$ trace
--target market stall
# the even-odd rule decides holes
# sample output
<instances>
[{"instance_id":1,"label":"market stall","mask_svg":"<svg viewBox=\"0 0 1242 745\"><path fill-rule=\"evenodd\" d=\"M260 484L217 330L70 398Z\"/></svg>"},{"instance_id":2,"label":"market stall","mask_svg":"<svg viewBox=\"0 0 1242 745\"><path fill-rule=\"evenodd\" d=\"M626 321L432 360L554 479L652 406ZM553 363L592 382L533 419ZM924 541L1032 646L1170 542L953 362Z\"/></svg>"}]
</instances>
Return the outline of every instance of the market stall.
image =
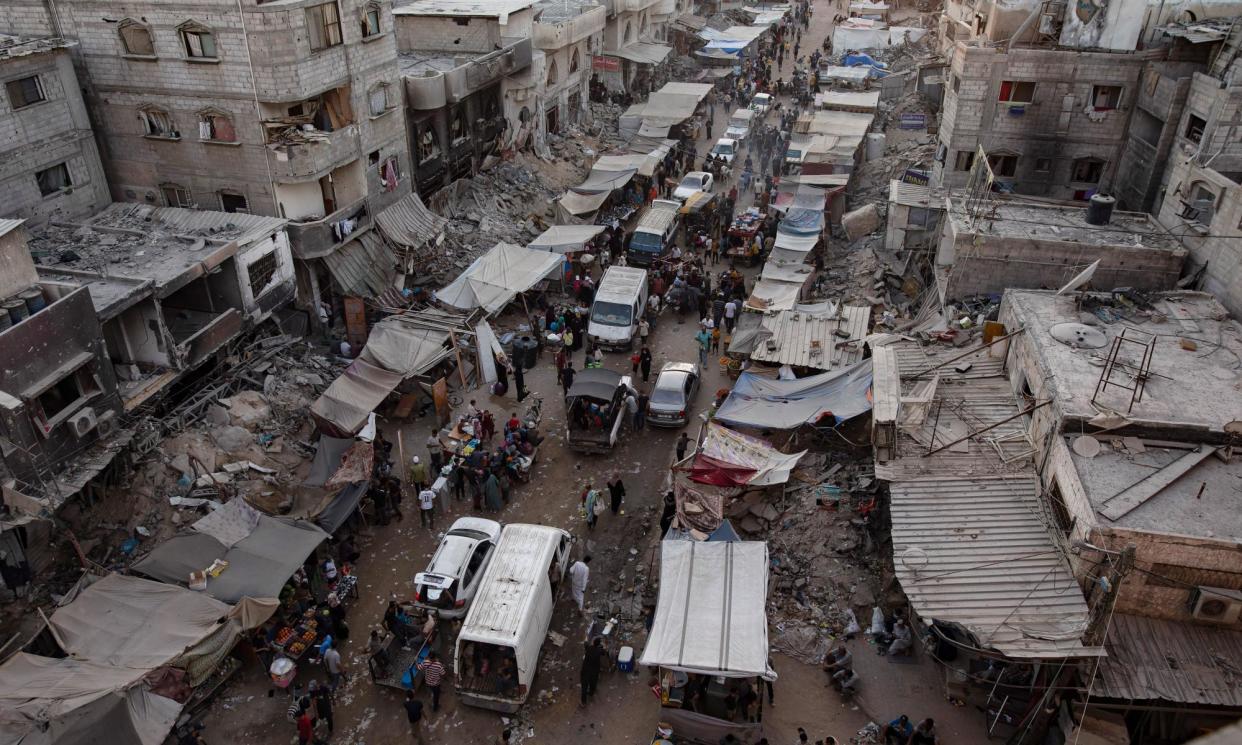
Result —
<instances>
[{"instance_id":1,"label":"market stall","mask_svg":"<svg viewBox=\"0 0 1242 745\"><path fill-rule=\"evenodd\" d=\"M763 228L765 223L765 217L757 207L751 207L736 215L728 230L729 246L725 253L730 260L746 259L748 267L758 265L760 254L753 251L752 246L755 238Z\"/></svg>"}]
</instances>

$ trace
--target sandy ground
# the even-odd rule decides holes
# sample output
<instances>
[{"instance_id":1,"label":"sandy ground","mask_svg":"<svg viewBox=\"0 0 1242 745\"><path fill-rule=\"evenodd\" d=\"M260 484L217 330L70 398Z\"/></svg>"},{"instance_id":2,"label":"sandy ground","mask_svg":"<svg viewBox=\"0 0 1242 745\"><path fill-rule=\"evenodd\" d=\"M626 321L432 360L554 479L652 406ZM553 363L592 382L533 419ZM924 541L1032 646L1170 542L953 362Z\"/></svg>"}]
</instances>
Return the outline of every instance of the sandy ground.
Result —
<instances>
[{"instance_id":1,"label":"sandy ground","mask_svg":"<svg viewBox=\"0 0 1242 745\"><path fill-rule=\"evenodd\" d=\"M546 354L539 367L525 376L528 387L545 398L543 431L549 435L529 484L514 486L513 500L496 519L506 522L533 522L568 527L580 538L576 554L588 550L594 558L588 604L604 584L633 577L637 565L649 561L663 480L679 431L653 429L624 437L616 451L606 456L579 456L565 449L563 407L550 356ZM943 742L958 745L985 741L982 719L977 712L958 709L943 700L940 671L929 661L903 665L890 663L860 640L851 642L864 683L863 693L851 704L842 704L818 669L779 655L773 661L780 677L775 687L775 706L765 712L765 733L770 743L795 743L797 727L806 727L813 741L832 735L843 743L869 720L886 721L900 713L936 717ZM389 596L410 594L413 575L422 569L438 541L437 533L419 527L416 518L373 529L371 537L361 544L361 597L349 613L352 635L343 652L351 675L337 695L333 743L393 743L411 740L398 691L371 684L362 652L369 629L379 624ZM531 743L650 743L660 711L643 674L604 673L596 699L585 708L578 704L577 676L584 623L564 596L554 612L552 629L570 638L561 649L549 643L515 739ZM255 664L241 673L207 714L207 740L214 743L282 743L295 741L293 725L285 720L286 696L268 697L264 673ZM441 712L431 716L426 731L429 742L492 743L508 723L497 713L458 704L448 679ZM614 473L621 473L629 493L621 516L603 515L595 531L589 536L576 510L581 481L589 478L600 484ZM695 361L694 324L663 317L653 332L654 370L667 361ZM386 436L394 442L399 427L409 455L420 452L430 430L430 419L383 423ZM810 32L804 33L804 56L828 33L838 6L818 1ZM704 412L715 389L729 384L712 359L693 411ZM503 421L519 405L478 392L467 393ZM467 502L437 516L439 530L470 510ZM629 373L628 356L614 352L606 358L608 367ZM730 113L717 105L714 132L719 136ZM325 678L321 668L300 671L299 681ZM620 640L642 651L642 638ZM705 136L697 145L702 154L712 145ZM787 57L782 76L789 77L792 62ZM404 507L414 517L409 500Z\"/></svg>"}]
</instances>

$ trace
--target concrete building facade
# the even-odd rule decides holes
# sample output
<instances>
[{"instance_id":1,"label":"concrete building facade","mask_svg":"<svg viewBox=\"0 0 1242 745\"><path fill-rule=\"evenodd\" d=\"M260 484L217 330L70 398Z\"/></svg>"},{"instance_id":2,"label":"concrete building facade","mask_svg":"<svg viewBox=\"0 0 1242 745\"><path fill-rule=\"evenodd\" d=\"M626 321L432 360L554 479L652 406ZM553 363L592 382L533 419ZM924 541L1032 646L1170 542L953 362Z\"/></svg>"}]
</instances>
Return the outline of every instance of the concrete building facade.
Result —
<instances>
[{"instance_id":1,"label":"concrete building facade","mask_svg":"<svg viewBox=\"0 0 1242 745\"><path fill-rule=\"evenodd\" d=\"M0 35L0 137L0 191L4 196L4 214L26 219L29 228L36 228L50 219L74 218L94 211L109 203L108 186L69 50L71 43L55 37L25 37Z\"/></svg>"},{"instance_id":2,"label":"concrete building facade","mask_svg":"<svg viewBox=\"0 0 1242 745\"><path fill-rule=\"evenodd\" d=\"M607 10L598 3L576 3L546 2L537 6L532 41L535 48L543 53L545 59L540 96L544 110L544 123L549 132L558 132L565 125L588 122L590 118L590 84L593 57L602 52L604 33L607 23Z\"/></svg>"}]
</instances>

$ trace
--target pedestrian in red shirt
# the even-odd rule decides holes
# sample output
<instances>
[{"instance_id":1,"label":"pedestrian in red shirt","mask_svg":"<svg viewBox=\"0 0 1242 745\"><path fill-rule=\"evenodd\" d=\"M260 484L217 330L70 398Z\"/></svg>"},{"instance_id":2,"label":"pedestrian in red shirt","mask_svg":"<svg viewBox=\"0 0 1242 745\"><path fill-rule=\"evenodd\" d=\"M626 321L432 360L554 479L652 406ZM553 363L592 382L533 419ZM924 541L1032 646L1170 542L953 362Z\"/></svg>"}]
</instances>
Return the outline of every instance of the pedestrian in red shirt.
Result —
<instances>
[{"instance_id":1,"label":"pedestrian in red shirt","mask_svg":"<svg viewBox=\"0 0 1242 745\"><path fill-rule=\"evenodd\" d=\"M297 725L298 741L299 745L310 745L313 740L313 721L309 708L298 717L296 724Z\"/></svg>"}]
</instances>

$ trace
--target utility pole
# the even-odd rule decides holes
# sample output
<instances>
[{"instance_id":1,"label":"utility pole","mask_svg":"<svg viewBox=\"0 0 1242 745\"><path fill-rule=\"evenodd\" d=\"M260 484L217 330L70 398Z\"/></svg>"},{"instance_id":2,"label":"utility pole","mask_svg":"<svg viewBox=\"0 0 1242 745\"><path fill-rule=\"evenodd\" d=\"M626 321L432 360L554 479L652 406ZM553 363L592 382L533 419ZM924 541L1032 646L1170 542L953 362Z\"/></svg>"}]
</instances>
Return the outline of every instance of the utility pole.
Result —
<instances>
[{"instance_id":1,"label":"utility pole","mask_svg":"<svg viewBox=\"0 0 1242 745\"><path fill-rule=\"evenodd\" d=\"M1107 577L1101 583L1102 590L1091 609L1091 616L1086 630L1083 636L1083 645L1088 646L1098 646L1103 643L1108 619L1118 596L1121 583L1133 567L1136 553L1136 544L1128 543L1115 560Z\"/></svg>"}]
</instances>

